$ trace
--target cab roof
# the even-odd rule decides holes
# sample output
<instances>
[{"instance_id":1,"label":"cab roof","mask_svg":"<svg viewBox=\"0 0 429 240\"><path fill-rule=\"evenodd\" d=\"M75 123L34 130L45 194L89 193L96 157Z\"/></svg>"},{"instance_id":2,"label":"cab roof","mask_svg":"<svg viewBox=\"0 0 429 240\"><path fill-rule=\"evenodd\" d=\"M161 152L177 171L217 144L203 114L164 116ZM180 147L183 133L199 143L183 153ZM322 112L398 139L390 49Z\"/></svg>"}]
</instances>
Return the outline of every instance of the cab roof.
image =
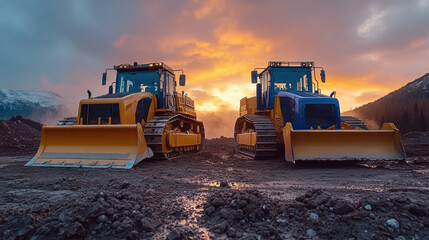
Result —
<instances>
[{"instance_id":1,"label":"cab roof","mask_svg":"<svg viewBox=\"0 0 429 240\"><path fill-rule=\"evenodd\" d=\"M173 74L174 74L174 70L170 67L162 62L156 63L139 64L136 62L133 63L135 64L130 64L126 63L126 64L115 65L114 68L116 70L119 72L135 72L142 71L155 70L164 69L168 71Z\"/></svg>"},{"instance_id":2,"label":"cab roof","mask_svg":"<svg viewBox=\"0 0 429 240\"><path fill-rule=\"evenodd\" d=\"M259 74L265 73L264 72L271 68L306 68L311 69L315 66L314 63L314 62L305 61L301 62L296 62L278 61L271 61L267 64L269 65Z\"/></svg>"}]
</instances>

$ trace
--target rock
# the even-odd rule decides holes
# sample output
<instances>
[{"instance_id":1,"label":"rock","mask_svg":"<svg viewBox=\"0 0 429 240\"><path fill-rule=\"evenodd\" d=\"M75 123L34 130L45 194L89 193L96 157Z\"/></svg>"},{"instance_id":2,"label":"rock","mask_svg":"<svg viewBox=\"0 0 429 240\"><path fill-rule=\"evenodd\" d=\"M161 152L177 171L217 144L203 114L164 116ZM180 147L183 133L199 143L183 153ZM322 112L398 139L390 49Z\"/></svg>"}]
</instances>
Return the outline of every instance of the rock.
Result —
<instances>
[{"instance_id":1,"label":"rock","mask_svg":"<svg viewBox=\"0 0 429 240\"><path fill-rule=\"evenodd\" d=\"M369 216L371 219L375 219L376 218L375 214L371 213L370 212Z\"/></svg>"},{"instance_id":2,"label":"rock","mask_svg":"<svg viewBox=\"0 0 429 240\"><path fill-rule=\"evenodd\" d=\"M277 219L276 222L281 223L287 223L289 222L285 219Z\"/></svg>"},{"instance_id":3,"label":"rock","mask_svg":"<svg viewBox=\"0 0 429 240\"><path fill-rule=\"evenodd\" d=\"M399 222L395 219L390 219L386 221L386 224L390 227L395 228L393 229L398 229L400 225L399 226Z\"/></svg>"},{"instance_id":4,"label":"rock","mask_svg":"<svg viewBox=\"0 0 429 240\"><path fill-rule=\"evenodd\" d=\"M403 197L399 196L397 197L395 197L394 200L399 203L403 204L407 202L407 199Z\"/></svg>"},{"instance_id":5,"label":"rock","mask_svg":"<svg viewBox=\"0 0 429 240\"><path fill-rule=\"evenodd\" d=\"M261 209L266 212L268 211L268 206L265 204L261 206Z\"/></svg>"},{"instance_id":6,"label":"rock","mask_svg":"<svg viewBox=\"0 0 429 240\"><path fill-rule=\"evenodd\" d=\"M63 212L59 214L58 219L59 221L64 222L68 222L70 220L70 216L69 218L66 213Z\"/></svg>"},{"instance_id":7,"label":"rock","mask_svg":"<svg viewBox=\"0 0 429 240\"><path fill-rule=\"evenodd\" d=\"M237 234L235 229L231 227L231 228L228 229L227 234L228 237L235 238Z\"/></svg>"},{"instance_id":8,"label":"rock","mask_svg":"<svg viewBox=\"0 0 429 240\"><path fill-rule=\"evenodd\" d=\"M129 240L134 240L138 239L139 235L139 233L135 230L131 231L127 236L126 239Z\"/></svg>"},{"instance_id":9,"label":"rock","mask_svg":"<svg viewBox=\"0 0 429 240\"><path fill-rule=\"evenodd\" d=\"M225 219L232 219L233 217L232 211L234 210L227 208L222 208L219 213L220 213L221 216Z\"/></svg>"},{"instance_id":10,"label":"rock","mask_svg":"<svg viewBox=\"0 0 429 240\"><path fill-rule=\"evenodd\" d=\"M354 211L354 208L350 205L348 201L342 200L341 200L337 202L338 203L334 205L334 213L342 215L344 215Z\"/></svg>"},{"instance_id":11,"label":"rock","mask_svg":"<svg viewBox=\"0 0 429 240\"><path fill-rule=\"evenodd\" d=\"M126 181L121 182L121 188L123 189L128 188L131 184L129 181L125 180Z\"/></svg>"},{"instance_id":12,"label":"rock","mask_svg":"<svg viewBox=\"0 0 429 240\"><path fill-rule=\"evenodd\" d=\"M34 228L32 225L27 224L22 226L21 226L18 231L17 234L18 237L24 237L30 233Z\"/></svg>"},{"instance_id":13,"label":"rock","mask_svg":"<svg viewBox=\"0 0 429 240\"><path fill-rule=\"evenodd\" d=\"M413 204L409 209L409 212L416 216L422 217L420 216L426 216L428 214L427 209L421 206L418 206Z\"/></svg>"},{"instance_id":14,"label":"rock","mask_svg":"<svg viewBox=\"0 0 429 240\"><path fill-rule=\"evenodd\" d=\"M365 210L370 211L372 210L372 206L370 204L366 204L364 207Z\"/></svg>"},{"instance_id":15,"label":"rock","mask_svg":"<svg viewBox=\"0 0 429 240\"><path fill-rule=\"evenodd\" d=\"M229 185L227 181L221 181L220 183L220 187L229 187Z\"/></svg>"},{"instance_id":16,"label":"rock","mask_svg":"<svg viewBox=\"0 0 429 240\"><path fill-rule=\"evenodd\" d=\"M211 202L214 207L218 207L224 204L224 202L221 198L217 197L213 199L212 202Z\"/></svg>"},{"instance_id":17,"label":"rock","mask_svg":"<svg viewBox=\"0 0 429 240\"><path fill-rule=\"evenodd\" d=\"M87 211L87 215L89 215L91 217L96 217L97 215L98 210L99 210L97 205L93 205L89 207Z\"/></svg>"},{"instance_id":18,"label":"rock","mask_svg":"<svg viewBox=\"0 0 429 240\"><path fill-rule=\"evenodd\" d=\"M167 235L166 240L176 240L180 239L181 235L179 231L178 233L178 230L174 229Z\"/></svg>"},{"instance_id":19,"label":"rock","mask_svg":"<svg viewBox=\"0 0 429 240\"><path fill-rule=\"evenodd\" d=\"M34 213L39 213L42 209L42 207L40 206L34 206L33 208L32 206L31 212Z\"/></svg>"},{"instance_id":20,"label":"rock","mask_svg":"<svg viewBox=\"0 0 429 240\"><path fill-rule=\"evenodd\" d=\"M244 215L244 214L243 210L239 209L237 210L231 210L233 211L233 215L236 221L237 220L243 219Z\"/></svg>"},{"instance_id":21,"label":"rock","mask_svg":"<svg viewBox=\"0 0 429 240\"><path fill-rule=\"evenodd\" d=\"M145 192L145 193L150 194L154 194L155 192L155 190L153 189L147 189Z\"/></svg>"},{"instance_id":22,"label":"rock","mask_svg":"<svg viewBox=\"0 0 429 240\"><path fill-rule=\"evenodd\" d=\"M110 207L110 209L109 207L106 211L106 215L108 216L112 216L114 213L114 209Z\"/></svg>"},{"instance_id":23,"label":"rock","mask_svg":"<svg viewBox=\"0 0 429 240\"><path fill-rule=\"evenodd\" d=\"M205 210L206 215L210 216L214 211L215 213L216 208L215 210L215 207L211 206L209 207Z\"/></svg>"},{"instance_id":24,"label":"rock","mask_svg":"<svg viewBox=\"0 0 429 240\"><path fill-rule=\"evenodd\" d=\"M247 201L243 199L244 200L240 200L239 199L238 204L240 207L241 208L245 207L249 204L248 203Z\"/></svg>"},{"instance_id":25,"label":"rock","mask_svg":"<svg viewBox=\"0 0 429 240\"><path fill-rule=\"evenodd\" d=\"M328 193L321 192L321 193L317 195L315 194L307 201L306 205L310 207L311 208L315 208L320 205L326 202L330 199L330 195L326 194Z\"/></svg>"},{"instance_id":26,"label":"rock","mask_svg":"<svg viewBox=\"0 0 429 240\"><path fill-rule=\"evenodd\" d=\"M155 229L154 225L151 220L145 217L146 218L141 219L141 225L144 231L145 230L147 232L153 232Z\"/></svg>"},{"instance_id":27,"label":"rock","mask_svg":"<svg viewBox=\"0 0 429 240\"><path fill-rule=\"evenodd\" d=\"M113 222L113 224L111 226L112 229L117 229L119 227L120 223L119 221L117 221Z\"/></svg>"},{"instance_id":28,"label":"rock","mask_svg":"<svg viewBox=\"0 0 429 240\"><path fill-rule=\"evenodd\" d=\"M315 213L310 213L310 218L314 220L318 220L319 216Z\"/></svg>"},{"instance_id":29,"label":"rock","mask_svg":"<svg viewBox=\"0 0 429 240\"><path fill-rule=\"evenodd\" d=\"M108 218L104 215L100 215L98 218L98 222L100 223L104 223L107 219Z\"/></svg>"},{"instance_id":30,"label":"rock","mask_svg":"<svg viewBox=\"0 0 429 240\"><path fill-rule=\"evenodd\" d=\"M227 221L223 221L223 222L215 226L215 229L217 229L221 232L225 232L228 228L229 230L229 227Z\"/></svg>"},{"instance_id":31,"label":"rock","mask_svg":"<svg viewBox=\"0 0 429 240\"><path fill-rule=\"evenodd\" d=\"M305 196L299 196L294 199L299 202L303 202L305 198Z\"/></svg>"},{"instance_id":32,"label":"rock","mask_svg":"<svg viewBox=\"0 0 429 240\"><path fill-rule=\"evenodd\" d=\"M68 231L66 231L67 235L67 238L76 237L84 237L86 233L85 230L85 229L82 224L78 222L74 222L71 226L67 225Z\"/></svg>"},{"instance_id":33,"label":"rock","mask_svg":"<svg viewBox=\"0 0 429 240\"><path fill-rule=\"evenodd\" d=\"M313 237L317 236L317 232L312 229L308 229L306 232L307 236L312 238Z\"/></svg>"},{"instance_id":34,"label":"rock","mask_svg":"<svg viewBox=\"0 0 429 240\"><path fill-rule=\"evenodd\" d=\"M188 226L184 226L180 228L180 232L191 233L193 232L192 228Z\"/></svg>"}]
</instances>

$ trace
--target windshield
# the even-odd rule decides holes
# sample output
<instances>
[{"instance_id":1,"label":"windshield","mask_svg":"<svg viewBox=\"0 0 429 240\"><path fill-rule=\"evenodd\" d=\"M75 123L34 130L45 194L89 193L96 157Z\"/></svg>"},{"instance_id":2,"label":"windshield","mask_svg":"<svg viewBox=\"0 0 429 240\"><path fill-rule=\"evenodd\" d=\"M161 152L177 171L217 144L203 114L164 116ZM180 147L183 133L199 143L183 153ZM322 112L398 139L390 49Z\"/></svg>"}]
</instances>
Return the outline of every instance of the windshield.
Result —
<instances>
[{"instance_id":1,"label":"windshield","mask_svg":"<svg viewBox=\"0 0 429 240\"><path fill-rule=\"evenodd\" d=\"M153 94L157 94L159 92L159 88L160 76L157 71L147 71L143 72L118 72L117 79L116 93L129 92L149 92Z\"/></svg>"},{"instance_id":2,"label":"windshield","mask_svg":"<svg viewBox=\"0 0 429 240\"><path fill-rule=\"evenodd\" d=\"M271 75L274 82L274 92L275 94L281 91L291 90L300 91L309 91L309 84L311 84L308 79L311 79L311 72L306 69L301 71L296 69L284 69L272 71Z\"/></svg>"}]
</instances>

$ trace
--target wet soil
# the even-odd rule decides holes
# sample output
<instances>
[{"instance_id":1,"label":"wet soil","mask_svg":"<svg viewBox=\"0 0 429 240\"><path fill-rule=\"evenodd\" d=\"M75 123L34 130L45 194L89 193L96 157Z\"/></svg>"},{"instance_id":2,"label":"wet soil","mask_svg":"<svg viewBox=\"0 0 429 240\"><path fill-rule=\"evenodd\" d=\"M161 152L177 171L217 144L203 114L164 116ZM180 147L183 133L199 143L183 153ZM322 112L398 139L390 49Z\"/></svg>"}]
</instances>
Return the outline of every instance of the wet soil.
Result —
<instances>
[{"instance_id":1,"label":"wet soil","mask_svg":"<svg viewBox=\"0 0 429 240\"><path fill-rule=\"evenodd\" d=\"M281 158L252 161L234 153L233 139L227 138L208 140L204 151L196 155L180 157L169 161L144 161L131 170L27 167L23 166L33 155L20 156L12 155L0 156L0 239L429 239L429 148L425 149L425 136L421 135L418 142L415 135L403 140L407 149L418 149L409 153L408 164L397 162L380 162L347 164L341 163L313 163L300 166L291 165ZM420 146L412 145L416 140Z\"/></svg>"},{"instance_id":2,"label":"wet soil","mask_svg":"<svg viewBox=\"0 0 429 240\"><path fill-rule=\"evenodd\" d=\"M11 156L31 154L36 152L39 145L40 138L42 126L42 124L33 121L28 119L23 118L20 116L10 118L9 120L0 120L0 156Z\"/></svg>"}]
</instances>

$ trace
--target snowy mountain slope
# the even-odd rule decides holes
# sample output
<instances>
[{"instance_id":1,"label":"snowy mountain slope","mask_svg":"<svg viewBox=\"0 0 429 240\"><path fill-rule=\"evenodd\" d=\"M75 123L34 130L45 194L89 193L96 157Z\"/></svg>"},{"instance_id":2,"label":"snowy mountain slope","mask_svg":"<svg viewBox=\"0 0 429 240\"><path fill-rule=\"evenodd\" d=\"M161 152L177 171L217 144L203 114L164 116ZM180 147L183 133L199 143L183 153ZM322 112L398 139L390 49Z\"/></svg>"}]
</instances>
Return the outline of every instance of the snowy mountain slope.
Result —
<instances>
[{"instance_id":1,"label":"snowy mountain slope","mask_svg":"<svg viewBox=\"0 0 429 240\"><path fill-rule=\"evenodd\" d=\"M36 121L40 121L49 116L55 115L63 109L62 101L63 103L63 98L57 94L52 92L46 91L35 91L13 90L8 89L0 88L0 119L8 119L13 116L21 115L25 118L30 118Z\"/></svg>"}]
</instances>

